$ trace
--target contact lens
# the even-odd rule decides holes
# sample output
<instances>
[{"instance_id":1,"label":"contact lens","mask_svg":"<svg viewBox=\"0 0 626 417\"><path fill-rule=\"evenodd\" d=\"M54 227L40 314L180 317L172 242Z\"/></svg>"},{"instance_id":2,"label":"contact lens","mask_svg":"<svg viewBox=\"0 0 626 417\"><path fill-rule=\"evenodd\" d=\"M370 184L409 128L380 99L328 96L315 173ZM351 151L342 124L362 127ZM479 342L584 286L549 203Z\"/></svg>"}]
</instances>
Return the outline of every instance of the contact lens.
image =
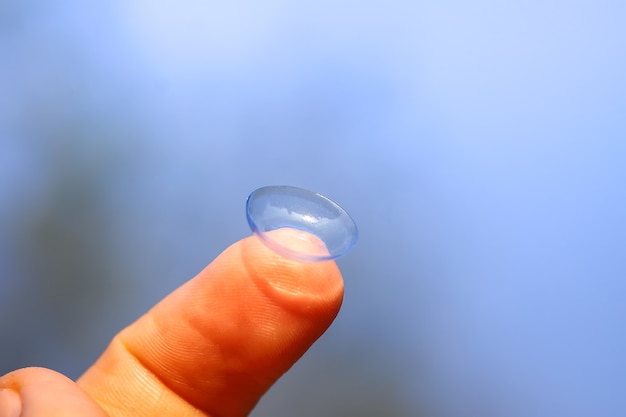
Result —
<instances>
[{"instance_id":1,"label":"contact lens","mask_svg":"<svg viewBox=\"0 0 626 417\"><path fill-rule=\"evenodd\" d=\"M303 189L289 186L271 186L259 188L250 194L246 204L247 220L252 230L267 247L284 256L294 259L311 262L335 259L344 255L354 247L358 238L358 231L355 223L345 210L336 203L320 194Z\"/></svg>"}]
</instances>

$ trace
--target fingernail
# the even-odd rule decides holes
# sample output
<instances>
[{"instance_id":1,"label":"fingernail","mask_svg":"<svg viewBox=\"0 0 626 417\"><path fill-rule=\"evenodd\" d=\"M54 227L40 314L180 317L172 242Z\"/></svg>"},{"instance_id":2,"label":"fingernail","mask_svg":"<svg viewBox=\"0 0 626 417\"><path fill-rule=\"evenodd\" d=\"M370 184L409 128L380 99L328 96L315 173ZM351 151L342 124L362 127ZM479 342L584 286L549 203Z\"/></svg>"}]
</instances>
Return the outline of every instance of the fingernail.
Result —
<instances>
[{"instance_id":1,"label":"fingernail","mask_svg":"<svg viewBox=\"0 0 626 417\"><path fill-rule=\"evenodd\" d=\"M328 251L322 240L313 234L296 229L290 228L281 228L268 233L274 243L278 244L280 248L290 254L296 259L314 259L318 257L328 255Z\"/></svg>"},{"instance_id":2,"label":"fingernail","mask_svg":"<svg viewBox=\"0 0 626 417\"><path fill-rule=\"evenodd\" d=\"M22 409L21 399L18 393L12 390L6 389L0 389L0 417L20 417Z\"/></svg>"}]
</instances>

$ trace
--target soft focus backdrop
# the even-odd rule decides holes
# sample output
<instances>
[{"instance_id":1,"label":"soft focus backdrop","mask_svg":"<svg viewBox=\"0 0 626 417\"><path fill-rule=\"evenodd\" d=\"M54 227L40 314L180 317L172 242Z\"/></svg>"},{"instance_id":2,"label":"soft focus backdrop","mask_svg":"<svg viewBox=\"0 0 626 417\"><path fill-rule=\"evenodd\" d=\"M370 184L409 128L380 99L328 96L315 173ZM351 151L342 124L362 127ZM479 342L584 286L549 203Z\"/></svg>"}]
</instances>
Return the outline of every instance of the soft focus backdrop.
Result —
<instances>
[{"instance_id":1,"label":"soft focus backdrop","mask_svg":"<svg viewBox=\"0 0 626 417\"><path fill-rule=\"evenodd\" d=\"M293 370L263 399L252 416L438 416L626 416L626 1L355 1L343 2L154 0L84 1L1 0L0 5L0 374L27 365L47 366L76 377L102 352L112 335L197 272L228 245L248 234L243 205L249 192L263 185L288 184L316 190L340 202L357 220L362 238L354 251L339 262L346 280L345 304L335 324Z\"/></svg>"}]
</instances>

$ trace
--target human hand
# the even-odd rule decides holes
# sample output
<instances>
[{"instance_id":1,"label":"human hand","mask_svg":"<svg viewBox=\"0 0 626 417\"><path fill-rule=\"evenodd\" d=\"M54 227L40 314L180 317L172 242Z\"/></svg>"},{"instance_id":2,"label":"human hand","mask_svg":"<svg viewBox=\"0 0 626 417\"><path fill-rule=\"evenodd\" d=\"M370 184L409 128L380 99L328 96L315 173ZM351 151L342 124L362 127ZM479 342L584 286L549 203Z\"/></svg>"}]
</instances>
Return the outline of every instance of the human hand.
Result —
<instances>
[{"instance_id":1,"label":"human hand","mask_svg":"<svg viewBox=\"0 0 626 417\"><path fill-rule=\"evenodd\" d=\"M343 295L343 281L335 262L304 263L283 258L263 246L257 238L251 237L237 242L226 250L198 275L168 296L137 321L116 335L102 356L75 382L56 372L41 368L24 368L0 377L0 417L72 417L187 416L238 417L248 415L259 399L269 388L308 348L329 326L339 310ZM299 240L296 245L307 245L315 243Z\"/></svg>"}]
</instances>

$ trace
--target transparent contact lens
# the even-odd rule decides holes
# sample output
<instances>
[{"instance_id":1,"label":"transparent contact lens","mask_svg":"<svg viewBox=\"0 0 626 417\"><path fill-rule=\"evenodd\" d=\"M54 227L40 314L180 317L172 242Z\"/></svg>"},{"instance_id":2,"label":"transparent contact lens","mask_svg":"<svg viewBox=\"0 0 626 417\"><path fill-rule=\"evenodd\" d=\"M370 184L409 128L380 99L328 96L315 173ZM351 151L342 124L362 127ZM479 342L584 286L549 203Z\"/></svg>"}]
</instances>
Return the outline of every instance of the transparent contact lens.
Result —
<instances>
[{"instance_id":1,"label":"transparent contact lens","mask_svg":"<svg viewBox=\"0 0 626 417\"><path fill-rule=\"evenodd\" d=\"M246 208L248 222L252 230L267 247L284 256L294 259L311 262L335 259L344 255L354 247L358 238L358 230L352 218L336 203L320 194L291 186L270 186L260 188L251 193L247 199Z\"/></svg>"}]
</instances>

